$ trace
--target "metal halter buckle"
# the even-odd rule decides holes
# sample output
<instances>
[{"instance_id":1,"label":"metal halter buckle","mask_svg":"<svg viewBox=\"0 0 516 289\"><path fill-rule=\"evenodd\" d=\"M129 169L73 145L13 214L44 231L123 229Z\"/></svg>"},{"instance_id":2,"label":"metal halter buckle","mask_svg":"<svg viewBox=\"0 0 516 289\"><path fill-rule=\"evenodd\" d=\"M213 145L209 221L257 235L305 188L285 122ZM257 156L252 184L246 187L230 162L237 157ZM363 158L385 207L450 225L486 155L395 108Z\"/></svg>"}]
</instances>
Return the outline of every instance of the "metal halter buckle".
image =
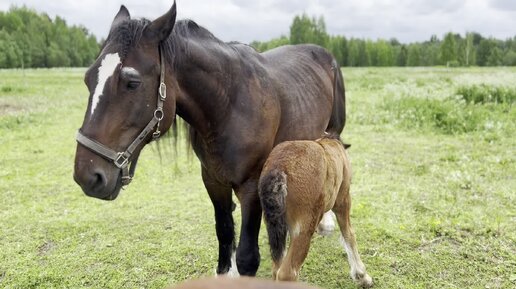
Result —
<instances>
[{"instance_id":1,"label":"metal halter buckle","mask_svg":"<svg viewBox=\"0 0 516 289\"><path fill-rule=\"evenodd\" d=\"M124 156L124 153L120 152L117 157L114 161L115 166L116 166L121 169L121 168L125 167L128 163L129 158Z\"/></svg>"},{"instance_id":2,"label":"metal halter buckle","mask_svg":"<svg viewBox=\"0 0 516 289\"><path fill-rule=\"evenodd\" d=\"M159 92L159 93L161 100L165 100L166 98L166 84L163 82L161 82L158 90Z\"/></svg>"}]
</instances>

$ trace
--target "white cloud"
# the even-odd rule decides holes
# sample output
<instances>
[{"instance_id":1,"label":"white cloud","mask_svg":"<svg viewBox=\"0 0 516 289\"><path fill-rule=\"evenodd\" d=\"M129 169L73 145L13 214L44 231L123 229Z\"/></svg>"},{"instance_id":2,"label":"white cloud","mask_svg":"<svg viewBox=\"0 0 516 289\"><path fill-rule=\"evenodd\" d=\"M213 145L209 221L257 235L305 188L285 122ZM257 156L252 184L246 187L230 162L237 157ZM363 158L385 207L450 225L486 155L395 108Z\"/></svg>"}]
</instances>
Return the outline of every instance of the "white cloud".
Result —
<instances>
[{"instance_id":1,"label":"white cloud","mask_svg":"<svg viewBox=\"0 0 516 289\"><path fill-rule=\"evenodd\" d=\"M349 37L388 38L395 37L404 42L428 40L433 33L440 36L449 31L460 33L468 31L476 31L486 36L491 35L498 38L513 37L516 33L516 0L347 0L220 0L216 1L194 0L178 0L178 18L190 18L208 29L224 41L233 40L247 42L254 40L266 40L289 33L289 27L294 16L301 13L324 16L329 34L343 34ZM59 15L65 18L69 24L82 24L99 37L105 37L112 21L121 4L126 5L133 16L155 19L167 11L173 5L171 0L146 1L136 0L118 0L114 1L98 0L81 1L71 0L0 0L0 10L7 10L10 5L25 5L47 13L51 16Z\"/></svg>"}]
</instances>

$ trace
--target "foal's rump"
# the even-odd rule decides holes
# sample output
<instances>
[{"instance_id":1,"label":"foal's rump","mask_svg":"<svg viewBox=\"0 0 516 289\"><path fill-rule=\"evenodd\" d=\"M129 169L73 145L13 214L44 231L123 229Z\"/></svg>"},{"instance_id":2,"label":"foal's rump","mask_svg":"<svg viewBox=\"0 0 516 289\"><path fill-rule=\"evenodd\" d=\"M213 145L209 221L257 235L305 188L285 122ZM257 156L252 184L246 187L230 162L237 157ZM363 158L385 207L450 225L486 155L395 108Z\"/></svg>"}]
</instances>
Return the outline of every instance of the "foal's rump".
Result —
<instances>
[{"instance_id":1,"label":"foal's rump","mask_svg":"<svg viewBox=\"0 0 516 289\"><path fill-rule=\"evenodd\" d=\"M289 229L288 220L289 214L296 213L297 208L304 210L314 206L322 206L324 199L322 195L324 186L323 181L320 177L326 170L326 163L324 159L324 149L314 141L288 141L279 144L274 148L266 162L262 171L258 187L259 193L268 233L272 259L277 262L282 258L286 245L286 239ZM307 192L319 192L321 196L313 194L304 197ZM287 203L290 208L287 212Z\"/></svg>"}]
</instances>

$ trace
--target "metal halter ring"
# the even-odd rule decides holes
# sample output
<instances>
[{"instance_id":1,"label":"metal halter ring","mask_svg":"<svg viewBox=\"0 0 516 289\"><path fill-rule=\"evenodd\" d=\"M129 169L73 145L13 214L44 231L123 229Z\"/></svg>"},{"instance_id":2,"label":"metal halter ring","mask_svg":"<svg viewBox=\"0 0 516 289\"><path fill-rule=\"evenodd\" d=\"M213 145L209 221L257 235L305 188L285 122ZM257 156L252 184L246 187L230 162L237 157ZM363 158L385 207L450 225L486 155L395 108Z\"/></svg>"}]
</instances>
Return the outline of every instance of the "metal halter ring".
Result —
<instances>
[{"instance_id":1,"label":"metal halter ring","mask_svg":"<svg viewBox=\"0 0 516 289\"><path fill-rule=\"evenodd\" d=\"M155 110L154 115L154 117L159 121L161 121L162 120L164 116L163 109L160 107L159 107Z\"/></svg>"}]
</instances>

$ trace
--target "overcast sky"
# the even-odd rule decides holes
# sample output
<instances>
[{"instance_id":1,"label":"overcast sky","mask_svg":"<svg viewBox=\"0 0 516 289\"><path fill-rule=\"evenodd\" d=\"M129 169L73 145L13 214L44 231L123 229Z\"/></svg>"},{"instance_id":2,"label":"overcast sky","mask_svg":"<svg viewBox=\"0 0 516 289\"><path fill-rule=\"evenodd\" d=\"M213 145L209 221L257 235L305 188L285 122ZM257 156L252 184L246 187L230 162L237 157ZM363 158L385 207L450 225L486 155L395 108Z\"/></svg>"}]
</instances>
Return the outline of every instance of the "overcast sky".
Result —
<instances>
[{"instance_id":1,"label":"overcast sky","mask_svg":"<svg viewBox=\"0 0 516 289\"><path fill-rule=\"evenodd\" d=\"M403 42L423 41L429 39L432 34L436 34L441 38L444 33L451 31L463 34L467 31L475 31L487 36L492 36L502 39L516 35L516 0L210 0L178 0L178 19L189 18L208 29L222 40L248 42L255 40L267 40L282 35L288 35L291 22L294 16L304 12L310 15L325 16L328 33L371 39L395 37ZM127 6L133 17L157 18L168 10L172 4L172 0L155 0L151 1L137 0L0 0L0 10L4 11L13 5L25 5L47 13L51 16L59 15L65 18L68 23L83 25L99 37L106 37L112 20L122 3Z\"/></svg>"}]
</instances>

